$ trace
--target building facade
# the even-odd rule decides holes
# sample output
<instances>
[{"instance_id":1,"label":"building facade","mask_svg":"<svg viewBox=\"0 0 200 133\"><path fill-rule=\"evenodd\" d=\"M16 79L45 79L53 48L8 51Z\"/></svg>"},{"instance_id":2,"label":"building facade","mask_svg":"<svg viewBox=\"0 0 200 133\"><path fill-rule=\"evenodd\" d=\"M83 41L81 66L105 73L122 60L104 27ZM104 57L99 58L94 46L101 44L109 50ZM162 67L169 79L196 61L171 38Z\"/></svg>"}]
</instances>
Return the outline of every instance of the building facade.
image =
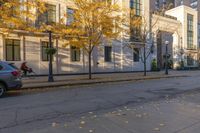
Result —
<instances>
[{"instance_id":1,"label":"building facade","mask_svg":"<svg viewBox=\"0 0 200 133\"><path fill-rule=\"evenodd\" d=\"M198 24L199 14L197 6L198 5L194 6L197 1L181 0L151 0L151 10L153 11L157 10L159 12L163 11L162 12L161 14L158 14L162 19L158 19L157 27L156 28L159 32L157 41L157 45L158 49L157 48L158 55L157 53L158 66L162 67L164 58L163 56L163 52L165 55L165 50L164 52L165 46L165 41L169 41L170 54L171 55L170 59L173 64L173 68L181 67L180 66L180 65L185 67L186 68L196 68L199 66L198 55L198 51L199 47L198 42ZM165 22L159 22L163 19Z\"/></svg>"},{"instance_id":2,"label":"building facade","mask_svg":"<svg viewBox=\"0 0 200 133\"><path fill-rule=\"evenodd\" d=\"M48 40L48 36L44 33L39 34L35 35L29 35L22 32L18 32L17 34L13 33L5 34L0 34L0 60L3 60L15 63L18 67L22 62L26 61L31 68L38 74L48 74L48 68L49 58L45 51L45 50L49 45ZM139 48L135 48L135 51L126 46L123 40L112 41L112 45L105 43L95 48L92 54L92 72L104 72L139 71L143 71L143 63L140 57L142 52ZM53 46L57 49L57 53L54 55L53 62L53 68L54 74L82 73L88 73L88 57L86 53L81 49L72 46L62 47L65 42L58 39L53 39ZM36 25L42 23L40 22L45 22L49 19L54 22L58 22L62 15L67 14L73 14L74 10L73 5L70 1L62 0L48 0L44 1L48 4L48 11L37 19ZM137 5L137 7L134 6L133 8L138 8L138 13L143 14L143 10L145 7L145 1L126 1L122 0L117 3L121 6L125 6L126 8L130 8L130 4ZM150 70L150 59L147 63L147 70ZM73 18L67 18L65 23L69 23Z\"/></svg>"},{"instance_id":3,"label":"building facade","mask_svg":"<svg viewBox=\"0 0 200 133\"><path fill-rule=\"evenodd\" d=\"M151 70L151 63L153 59L156 59L161 69L163 68L164 60L163 56L165 53L165 47L164 43L167 39L169 41L170 53L174 68L176 68L182 60L187 67L197 67L197 56L196 52L198 47L197 44L197 25L198 15L197 11L187 6L182 6L174 7L163 14L153 14L157 9L156 0L119 0L118 4L122 7L136 10L137 15L146 20L147 28L148 36L145 45L147 52L150 51L147 61L147 70ZM48 66L49 58L45 51L45 49L49 47L48 38L47 34L44 33L32 35L27 34L23 32L17 32L19 33L0 34L0 60L3 60L15 63L18 67L22 62L26 61L31 68L38 74L48 74ZM92 54L92 72L114 72L137 71L144 71L144 62L142 58L144 48L140 42L129 39L132 35L129 35L129 38L113 41L111 45L106 43L106 42L95 48ZM63 47L65 41L57 39L53 39L53 45L57 50L57 52L54 56L53 61L53 68L54 74L86 73L88 72L88 56L83 50L72 46ZM48 21L48 18L57 23L63 14L73 14L74 10L73 5L70 1L62 0L46 0L45 2L49 5L47 13L37 19L36 24L38 24L42 21ZM69 17L65 20L68 24L74 19ZM158 7L163 7L160 2ZM122 33L121 38L124 36Z\"/></svg>"}]
</instances>

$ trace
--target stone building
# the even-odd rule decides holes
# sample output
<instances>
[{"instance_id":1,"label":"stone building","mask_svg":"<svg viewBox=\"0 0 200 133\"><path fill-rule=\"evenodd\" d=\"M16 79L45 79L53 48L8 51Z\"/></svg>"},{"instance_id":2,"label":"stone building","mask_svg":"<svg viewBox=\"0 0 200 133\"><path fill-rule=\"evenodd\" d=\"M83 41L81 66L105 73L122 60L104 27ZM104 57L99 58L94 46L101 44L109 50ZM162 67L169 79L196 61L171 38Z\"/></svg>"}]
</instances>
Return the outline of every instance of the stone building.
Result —
<instances>
[{"instance_id":1,"label":"stone building","mask_svg":"<svg viewBox=\"0 0 200 133\"><path fill-rule=\"evenodd\" d=\"M164 11L164 13L162 12L159 16L163 16L163 20L165 17L166 23L162 22L162 26L159 21L157 24L159 32L157 39L157 53L158 65L161 69L162 68L165 61L163 57L165 53L165 43L166 39L170 43L169 48L171 53L169 54L171 55L170 60L172 60L173 64L173 68L175 68L179 67L181 63L183 63L185 68L197 68L199 64L198 61L198 47L199 49L198 40L198 13L197 9L192 9L195 7L191 7L191 3L187 0L186 1L182 0L181 1L175 0L158 0L151 0L151 10L155 11L156 10L160 11ZM173 6L168 6L171 2ZM158 4L152 4L154 3L158 3L158 1L159 1L159 7ZM154 6L158 6L157 8Z\"/></svg>"}]
</instances>

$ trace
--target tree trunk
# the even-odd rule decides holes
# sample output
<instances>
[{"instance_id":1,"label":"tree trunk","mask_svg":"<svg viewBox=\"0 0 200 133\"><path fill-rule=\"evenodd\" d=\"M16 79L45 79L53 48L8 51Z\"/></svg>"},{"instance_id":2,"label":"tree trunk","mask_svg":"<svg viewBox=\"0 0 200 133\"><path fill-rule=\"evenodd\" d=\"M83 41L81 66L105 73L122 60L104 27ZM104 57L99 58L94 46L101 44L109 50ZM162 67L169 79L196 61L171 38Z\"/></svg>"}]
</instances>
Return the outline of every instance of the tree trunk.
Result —
<instances>
[{"instance_id":1,"label":"tree trunk","mask_svg":"<svg viewBox=\"0 0 200 133\"><path fill-rule=\"evenodd\" d=\"M144 44L144 76L148 75L146 73L146 48Z\"/></svg>"},{"instance_id":2,"label":"tree trunk","mask_svg":"<svg viewBox=\"0 0 200 133\"><path fill-rule=\"evenodd\" d=\"M91 64L91 52L89 52L88 57L89 55L88 59L89 63L89 79L92 79L92 75L91 68L92 67Z\"/></svg>"}]
</instances>

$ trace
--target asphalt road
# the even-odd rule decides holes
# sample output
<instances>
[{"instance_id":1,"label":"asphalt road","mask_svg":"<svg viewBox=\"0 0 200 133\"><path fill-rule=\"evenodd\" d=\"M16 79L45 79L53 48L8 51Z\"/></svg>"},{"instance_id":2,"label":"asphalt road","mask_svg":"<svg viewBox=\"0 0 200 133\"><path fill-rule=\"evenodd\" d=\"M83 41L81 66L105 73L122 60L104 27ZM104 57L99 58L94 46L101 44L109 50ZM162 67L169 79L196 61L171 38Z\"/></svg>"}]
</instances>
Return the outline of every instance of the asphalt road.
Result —
<instances>
[{"instance_id":1,"label":"asphalt road","mask_svg":"<svg viewBox=\"0 0 200 133\"><path fill-rule=\"evenodd\" d=\"M181 78L177 78L154 80L150 80L134 82L124 82L108 84L100 84L88 86L83 86L55 88L48 88L40 90L26 90L10 92L5 98L0 99L0 133L79 133L93 133L91 132L100 133L152 133L156 132L169 133L197 133L200 129L200 93L200 78L199 74L194 74L193 76Z\"/></svg>"}]
</instances>

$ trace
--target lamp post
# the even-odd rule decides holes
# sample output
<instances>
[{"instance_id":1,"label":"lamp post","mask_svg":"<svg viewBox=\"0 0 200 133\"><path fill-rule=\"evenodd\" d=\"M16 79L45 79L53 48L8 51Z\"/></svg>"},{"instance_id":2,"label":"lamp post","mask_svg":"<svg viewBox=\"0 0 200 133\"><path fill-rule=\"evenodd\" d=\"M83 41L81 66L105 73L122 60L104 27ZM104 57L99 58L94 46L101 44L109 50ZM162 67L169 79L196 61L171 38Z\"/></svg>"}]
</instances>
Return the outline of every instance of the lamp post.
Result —
<instances>
[{"instance_id":1,"label":"lamp post","mask_svg":"<svg viewBox=\"0 0 200 133\"><path fill-rule=\"evenodd\" d=\"M51 51L48 56L49 56L49 71L48 78L48 82L54 82L53 73L53 68L52 70L53 66L52 63L53 57ZM53 48L52 43L52 32L51 27L49 24L47 28L48 28L47 32L48 30L49 38L49 49L52 49Z\"/></svg>"},{"instance_id":2,"label":"lamp post","mask_svg":"<svg viewBox=\"0 0 200 133\"><path fill-rule=\"evenodd\" d=\"M168 49L169 41L165 41L166 50L165 57L165 74L168 75Z\"/></svg>"},{"instance_id":3,"label":"lamp post","mask_svg":"<svg viewBox=\"0 0 200 133\"><path fill-rule=\"evenodd\" d=\"M146 70L147 72L146 67L146 44L144 44L144 54L143 52L144 60L144 76L147 76L147 74Z\"/></svg>"},{"instance_id":4,"label":"lamp post","mask_svg":"<svg viewBox=\"0 0 200 133\"><path fill-rule=\"evenodd\" d=\"M183 42L182 44L182 37L180 38L181 42L181 47L180 51L181 57L181 69L184 69L184 63L183 58L184 50L182 46Z\"/></svg>"}]
</instances>

